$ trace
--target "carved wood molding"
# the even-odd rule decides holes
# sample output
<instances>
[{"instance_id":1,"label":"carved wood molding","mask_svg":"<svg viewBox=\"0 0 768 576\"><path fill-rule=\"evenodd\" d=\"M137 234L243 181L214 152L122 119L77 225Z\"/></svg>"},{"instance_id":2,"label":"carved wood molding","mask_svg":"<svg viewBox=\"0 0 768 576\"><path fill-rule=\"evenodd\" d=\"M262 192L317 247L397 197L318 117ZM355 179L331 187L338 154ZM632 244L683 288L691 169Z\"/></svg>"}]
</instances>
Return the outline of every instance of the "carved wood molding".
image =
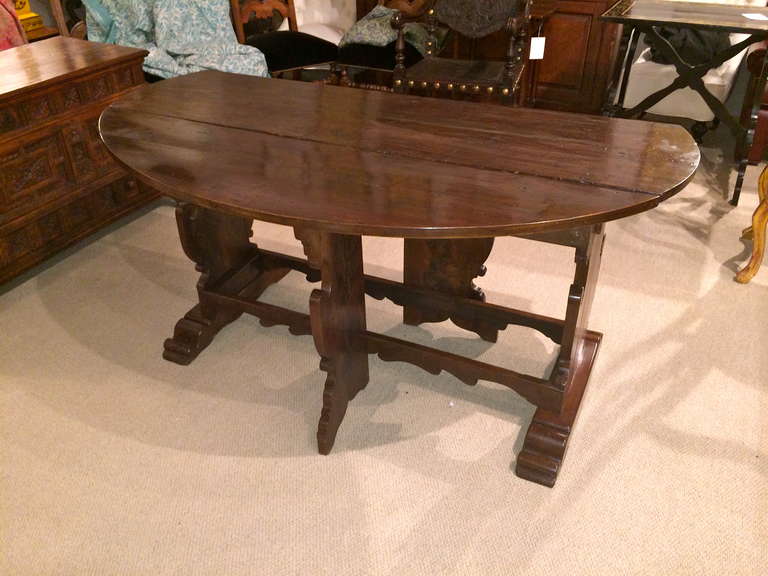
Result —
<instances>
[{"instance_id":1,"label":"carved wood molding","mask_svg":"<svg viewBox=\"0 0 768 576\"><path fill-rule=\"evenodd\" d=\"M0 99L0 142L10 132L33 127L56 120L57 117L78 112L87 106L94 104L104 106L110 97L115 98L125 91L144 82L143 71L140 63L130 63L119 67L88 76L41 91L36 91L24 97L11 99Z\"/></svg>"}]
</instances>

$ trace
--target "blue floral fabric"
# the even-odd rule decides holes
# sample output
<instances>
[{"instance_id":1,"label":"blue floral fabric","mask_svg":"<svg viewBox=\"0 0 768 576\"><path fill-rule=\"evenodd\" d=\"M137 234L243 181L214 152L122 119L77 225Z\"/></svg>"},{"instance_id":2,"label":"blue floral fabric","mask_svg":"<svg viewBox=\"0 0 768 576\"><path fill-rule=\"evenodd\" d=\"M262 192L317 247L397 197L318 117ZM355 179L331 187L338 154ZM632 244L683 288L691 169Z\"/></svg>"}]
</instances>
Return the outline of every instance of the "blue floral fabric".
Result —
<instances>
[{"instance_id":1,"label":"blue floral fabric","mask_svg":"<svg viewBox=\"0 0 768 576\"><path fill-rule=\"evenodd\" d=\"M391 25L392 17L397 13L396 9L388 8L382 5L378 5L350 28L341 40L339 46L351 44L360 44L378 46L385 46L397 40L397 32ZM424 56L427 50L426 45L429 35L422 24L410 22L403 27L405 41L412 45Z\"/></svg>"},{"instance_id":2,"label":"blue floral fabric","mask_svg":"<svg viewBox=\"0 0 768 576\"><path fill-rule=\"evenodd\" d=\"M144 70L149 73L166 78L208 69L259 76L268 76L267 64L263 54L257 48L238 44L230 17L230 8L228 0L83 0L86 10L88 36L89 40L112 43L146 49L150 52L144 63Z\"/></svg>"}]
</instances>

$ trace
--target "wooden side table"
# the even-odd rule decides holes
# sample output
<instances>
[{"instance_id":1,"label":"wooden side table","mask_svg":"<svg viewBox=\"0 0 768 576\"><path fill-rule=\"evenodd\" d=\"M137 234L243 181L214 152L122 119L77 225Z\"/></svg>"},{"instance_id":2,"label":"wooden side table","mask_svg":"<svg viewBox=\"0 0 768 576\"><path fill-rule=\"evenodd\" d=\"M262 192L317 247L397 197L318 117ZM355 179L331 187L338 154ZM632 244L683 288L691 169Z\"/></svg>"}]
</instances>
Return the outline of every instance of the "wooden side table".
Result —
<instances>
[{"instance_id":1,"label":"wooden side table","mask_svg":"<svg viewBox=\"0 0 768 576\"><path fill-rule=\"evenodd\" d=\"M0 52L0 213L0 284L156 196L156 192L139 186L108 154L99 138L97 123L101 111L117 98L144 83L142 65L146 51L61 37L57 37Z\"/></svg>"},{"instance_id":2,"label":"wooden side table","mask_svg":"<svg viewBox=\"0 0 768 576\"><path fill-rule=\"evenodd\" d=\"M737 274L735 280L740 283L748 283L754 276L757 272L764 258L766 243L766 229L768 226L768 166L766 166L759 177L758 184L759 203L753 215L752 221L752 225L744 230L742 234L742 238L753 237L753 251L752 256L748 264L741 270Z\"/></svg>"},{"instance_id":3,"label":"wooden side table","mask_svg":"<svg viewBox=\"0 0 768 576\"><path fill-rule=\"evenodd\" d=\"M629 54L620 84L617 104L612 111L613 115L625 118L638 118L673 92L686 88L696 91L712 111L715 117L729 128L737 141L738 161L738 173L731 204L737 206L748 161L745 152L752 146L761 98L768 73L768 55L764 58L755 94L749 126L745 129L720 100L708 90L702 79L710 70L715 69L753 44L768 39L768 8L755 6L745 7L741 5L688 2L671 2L663 0L620 0L601 16L602 20L621 24L630 30L630 37L622 48L627 51L618 58L619 63ZM649 95L630 109L624 108L624 98L631 70L632 60L641 32L677 70L677 77L671 84ZM662 25L695 31L719 30L731 33L748 34L746 38L713 55L710 61L693 66L684 60L670 42L658 32Z\"/></svg>"}]
</instances>

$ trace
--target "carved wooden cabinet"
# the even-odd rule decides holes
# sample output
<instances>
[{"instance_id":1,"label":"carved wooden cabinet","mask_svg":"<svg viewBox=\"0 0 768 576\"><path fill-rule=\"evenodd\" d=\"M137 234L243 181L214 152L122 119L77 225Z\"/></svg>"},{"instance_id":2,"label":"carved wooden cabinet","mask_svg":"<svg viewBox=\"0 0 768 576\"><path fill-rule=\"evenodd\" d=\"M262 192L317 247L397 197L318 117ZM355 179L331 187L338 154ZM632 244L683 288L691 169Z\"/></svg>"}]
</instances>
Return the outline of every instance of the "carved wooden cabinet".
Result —
<instances>
[{"instance_id":1,"label":"carved wooden cabinet","mask_svg":"<svg viewBox=\"0 0 768 576\"><path fill-rule=\"evenodd\" d=\"M154 197L156 193L141 187L114 162L99 138L97 122L101 111L116 98L145 81L141 67L146 51L58 37L0 52L0 284Z\"/></svg>"},{"instance_id":2,"label":"carved wooden cabinet","mask_svg":"<svg viewBox=\"0 0 768 576\"><path fill-rule=\"evenodd\" d=\"M613 4L616 0L555 0L556 9L545 21L542 32L546 39L545 55L543 61L532 61L526 84L523 89L528 105L544 108L590 113L600 113L612 76L618 47L620 27L599 21L599 16ZM503 34L495 34L484 39L471 49L460 50L458 57L499 60L504 60L507 43ZM377 0L357 0L358 17L363 16L376 5Z\"/></svg>"},{"instance_id":3,"label":"carved wooden cabinet","mask_svg":"<svg viewBox=\"0 0 768 576\"><path fill-rule=\"evenodd\" d=\"M616 0L557 0L557 8L544 24L543 35L547 38L544 59L533 63L532 72L532 104L538 107L578 112L599 113L604 103L606 93L610 86L620 37L620 26L599 21L599 16L613 4Z\"/></svg>"}]
</instances>

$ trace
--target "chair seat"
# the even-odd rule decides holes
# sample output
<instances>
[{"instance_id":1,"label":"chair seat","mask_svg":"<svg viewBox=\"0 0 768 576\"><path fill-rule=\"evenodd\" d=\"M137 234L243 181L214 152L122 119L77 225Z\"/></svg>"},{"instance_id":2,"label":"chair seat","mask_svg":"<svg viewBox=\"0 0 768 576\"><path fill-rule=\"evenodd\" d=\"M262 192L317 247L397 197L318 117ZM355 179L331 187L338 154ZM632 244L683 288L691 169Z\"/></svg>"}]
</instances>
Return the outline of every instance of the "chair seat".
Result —
<instances>
[{"instance_id":1,"label":"chair seat","mask_svg":"<svg viewBox=\"0 0 768 576\"><path fill-rule=\"evenodd\" d=\"M384 70L390 71L395 69L395 41L385 46L376 46L361 44L348 44L340 48L337 62L342 65L356 67ZM406 42L405 57L405 63L406 68L418 62L423 58L418 50Z\"/></svg>"},{"instance_id":2,"label":"chair seat","mask_svg":"<svg viewBox=\"0 0 768 576\"><path fill-rule=\"evenodd\" d=\"M497 86L503 79L505 63L498 61L476 61L452 59L435 57L429 57L408 68L406 73L409 81L431 83L435 82L487 86Z\"/></svg>"},{"instance_id":3,"label":"chair seat","mask_svg":"<svg viewBox=\"0 0 768 576\"><path fill-rule=\"evenodd\" d=\"M336 45L326 40L302 32L286 31L277 31L251 35L246 40L246 44L255 47L264 54L270 73L302 68L315 65L333 62L337 59L338 49Z\"/></svg>"}]
</instances>

